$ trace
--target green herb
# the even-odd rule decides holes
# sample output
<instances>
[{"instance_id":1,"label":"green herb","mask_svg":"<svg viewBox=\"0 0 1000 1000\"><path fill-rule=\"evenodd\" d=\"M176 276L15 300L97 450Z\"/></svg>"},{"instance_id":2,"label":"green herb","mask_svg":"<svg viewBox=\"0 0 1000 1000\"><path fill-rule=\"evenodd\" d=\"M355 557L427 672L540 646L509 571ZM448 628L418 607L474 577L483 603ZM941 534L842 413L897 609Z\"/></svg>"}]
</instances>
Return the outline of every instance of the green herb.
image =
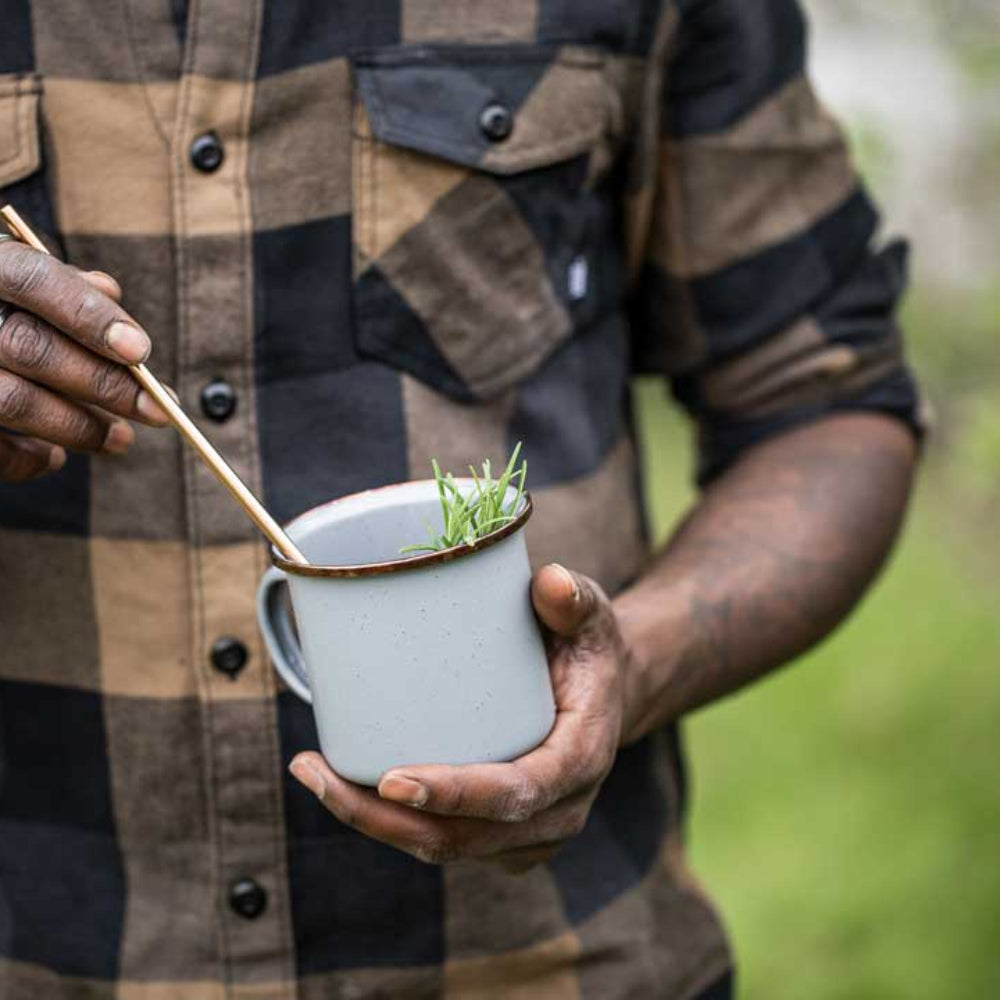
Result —
<instances>
[{"instance_id":1,"label":"green herb","mask_svg":"<svg viewBox=\"0 0 1000 1000\"><path fill-rule=\"evenodd\" d=\"M431 461L440 501L444 529L439 534L428 524L429 541L403 547L399 554L440 551L465 544L471 544L514 520L518 514L524 492L527 464L523 459L518 467L521 446L518 442L504 471L497 479L493 479L489 459L483 462L481 473L469 465L474 487L464 494L451 473L443 474L436 459ZM516 485L516 492L510 503L505 503L508 492Z\"/></svg>"}]
</instances>

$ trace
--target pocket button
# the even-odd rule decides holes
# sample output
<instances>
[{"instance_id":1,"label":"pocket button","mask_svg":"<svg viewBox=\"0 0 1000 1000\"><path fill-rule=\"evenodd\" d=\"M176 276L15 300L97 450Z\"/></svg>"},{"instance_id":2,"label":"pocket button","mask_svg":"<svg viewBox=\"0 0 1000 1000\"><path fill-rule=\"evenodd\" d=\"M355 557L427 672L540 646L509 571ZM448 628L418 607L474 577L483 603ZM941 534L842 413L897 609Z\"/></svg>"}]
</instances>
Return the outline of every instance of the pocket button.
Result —
<instances>
[{"instance_id":1,"label":"pocket button","mask_svg":"<svg viewBox=\"0 0 1000 1000\"><path fill-rule=\"evenodd\" d=\"M500 142L508 138L512 131L514 119L513 113L506 105L499 103L491 103L484 108L480 115L479 122L481 130L486 137L492 142Z\"/></svg>"}]
</instances>

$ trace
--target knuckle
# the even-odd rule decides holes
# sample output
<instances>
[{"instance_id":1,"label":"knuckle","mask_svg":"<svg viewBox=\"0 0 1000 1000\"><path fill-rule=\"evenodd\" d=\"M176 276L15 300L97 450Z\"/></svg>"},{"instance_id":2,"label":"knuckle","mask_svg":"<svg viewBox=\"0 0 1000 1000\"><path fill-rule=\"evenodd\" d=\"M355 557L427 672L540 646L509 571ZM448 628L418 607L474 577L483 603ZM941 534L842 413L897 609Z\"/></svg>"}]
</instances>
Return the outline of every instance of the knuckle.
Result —
<instances>
[{"instance_id":1,"label":"knuckle","mask_svg":"<svg viewBox=\"0 0 1000 1000\"><path fill-rule=\"evenodd\" d=\"M59 421L62 432L66 439L75 443L83 449L97 451L103 446L107 432L107 428L93 416L84 410L74 407L66 412Z\"/></svg>"},{"instance_id":2,"label":"knuckle","mask_svg":"<svg viewBox=\"0 0 1000 1000\"><path fill-rule=\"evenodd\" d=\"M573 838L579 836L584 830L587 824L589 814L589 810L580 807L576 807L567 815L563 830L563 834L565 838Z\"/></svg>"},{"instance_id":3,"label":"knuckle","mask_svg":"<svg viewBox=\"0 0 1000 1000\"><path fill-rule=\"evenodd\" d=\"M412 852L416 858L426 864L440 866L456 859L458 855L456 847L445 835L438 833L424 835L415 845Z\"/></svg>"},{"instance_id":4,"label":"knuckle","mask_svg":"<svg viewBox=\"0 0 1000 1000\"><path fill-rule=\"evenodd\" d=\"M23 467L16 461L4 456L0 456L0 482L7 483L20 483L31 477L23 471Z\"/></svg>"},{"instance_id":5,"label":"knuckle","mask_svg":"<svg viewBox=\"0 0 1000 1000\"><path fill-rule=\"evenodd\" d=\"M0 438L0 482L16 482L21 476L21 467L11 448Z\"/></svg>"},{"instance_id":6,"label":"knuckle","mask_svg":"<svg viewBox=\"0 0 1000 1000\"><path fill-rule=\"evenodd\" d=\"M78 286L71 292L67 303L70 329L77 331L93 331L103 328L110 318L106 308L107 299L97 290L87 283L81 280Z\"/></svg>"},{"instance_id":7,"label":"knuckle","mask_svg":"<svg viewBox=\"0 0 1000 1000\"><path fill-rule=\"evenodd\" d=\"M103 363L97 368L93 381L92 387L96 398L103 403L119 407L131 405L138 392L138 386L125 370L119 366L109 363Z\"/></svg>"},{"instance_id":8,"label":"knuckle","mask_svg":"<svg viewBox=\"0 0 1000 1000\"><path fill-rule=\"evenodd\" d=\"M0 287L6 295L16 300L29 297L35 293L44 282L48 271L48 262L44 255L21 247L13 246L0 254Z\"/></svg>"},{"instance_id":9,"label":"knuckle","mask_svg":"<svg viewBox=\"0 0 1000 1000\"><path fill-rule=\"evenodd\" d=\"M530 780L525 777L511 784L504 794L501 800L500 813L505 821L515 823L525 821L535 814L538 808L541 797L536 785Z\"/></svg>"},{"instance_id":10,"label":"knuckle","mask_svg":"<svg viewBox=\"0 0 1000 1000\"><path fill-rule=\"evenodd\" d=\"M467 797L465 788L461 782L454 782L445 794L445 807L447 811L458 814L463 814L467 806Z\"/></svg>"},{"instance_id":11,"label":"knuckle","mask_svg":"<svg viewBox=\"0 0 1000 1000\"><path fill-rule=\"evenodd\" d=\"M11 376L6 373L0 372L0 418L7 422L15 424L25 419L29 414L32 408L32 390L30 384L18 378Z\"/></svg>"},{"instance_id":12,"label":"knuckle","mask_svg":"<svg viewBox=\"0 0 1000 1000\"><path fill-rule=\"evenodd\" d=\"M36 459L26 459L22 460L10 460L8 466L4 469L0 463L0 481L11 483L26 483L38 478L47 471L47 465Z\"/></svg>"},{"instance_id":13,"label":"knuckle","mask_svg":"<svg viewBox=\"0 0 1000 1000\"><path fill-rule=\"evenodd\" d=\"M440 778L432 782L432 786L429 790L430 808L434 811L439 811L445 814L462 814L463 810L469 805L469 795L466 783L462 776L453 771L445 778Z\"/></svg>"},{"instance_id":14,"label":"knuckle","mask_svg":"<svg viewBox=\"0 0 1000 1000\"><path fill-rule=\"evenodd\" d=\"M577 637L577 653L583 655L595 656L614 649L618 639L617 623L610 611L601 611L592 616Z\"/></svg>"},{"instance_id":15,"label":"knuckle","mask_svg":"<svg viewBox=\"0 0 1000 1000\"><path fill-rule=\"evenodd\" d=\"M333 802L328 802L323 799L323 803L339 822L345 826L357 829L358 825L358 816L357 811L354 806L339 801Z\"/></svg>"},{"instance_id":16,"label":"knuckle","mask_svg":"<svg viewBox=\"0 0 1000 1000\"><path fill-rule=\"evenodd\" d=\"M590 750L583 771L583 775L585 779L595 782L602 780L611 770L616 758L616 750L614 746L604 744Z\"/></svg>"},{"instance_id":17,"label":"knuckle","mask_svg":"<svg viewBox=\"0 0 1000 1000\"><path fill-rule=\"evenodd\" d=\"M574 786L586 781L589 777L592 771L596 769L596 753L583 732L577 731L570 735L562 761L569 781Z\"/></svg>"},{"instance_id":18,"label":"knuckle","mask_svg":"<svg viewBox=\"0 0 1000 1000\"><path fill-rule=\"evenodd\" d=\"M588 625L593 626L602 621L609 606L609 601L604 591L598 583L589 577L577 575L579 590L579 610L585 629Z\"/></svg>"},{"instance_id":19,"label":"knuckle","mask_svg":"<svg viewBox=\"0 0 1000 1000\"><path fill-rule=\"evenodd\" d=\"M19 369L33 372L46 368L54 343L53 338L36 317L28 313L16 312L0 329L0 354L6 361Z\"/></svg>"}]
</instances>

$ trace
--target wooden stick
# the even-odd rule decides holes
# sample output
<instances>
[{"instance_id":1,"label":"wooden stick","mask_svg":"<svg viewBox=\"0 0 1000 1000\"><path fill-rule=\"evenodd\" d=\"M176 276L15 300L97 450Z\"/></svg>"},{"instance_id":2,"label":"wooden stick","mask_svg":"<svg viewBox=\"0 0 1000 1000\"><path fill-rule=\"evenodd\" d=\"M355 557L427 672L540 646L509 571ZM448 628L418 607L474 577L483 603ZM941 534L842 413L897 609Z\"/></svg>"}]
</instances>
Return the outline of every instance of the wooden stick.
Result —
<instances>
[{"instance_id":1,"label":"wooden stick","mask_svg":"<svg viewBox=\"0 0 1000 1000\"><path fill-rule=\"evenodd\" d=\"M166 388L143 363L127 366L134 377L169 418L173 425L196 451L270 542L290 561L307 565L308 561L281 527L194 423ZM13 236L39 251L48 254L48 250L12 206L7 205L0 209L0 215Z\"/></svg>"}]
</instances>

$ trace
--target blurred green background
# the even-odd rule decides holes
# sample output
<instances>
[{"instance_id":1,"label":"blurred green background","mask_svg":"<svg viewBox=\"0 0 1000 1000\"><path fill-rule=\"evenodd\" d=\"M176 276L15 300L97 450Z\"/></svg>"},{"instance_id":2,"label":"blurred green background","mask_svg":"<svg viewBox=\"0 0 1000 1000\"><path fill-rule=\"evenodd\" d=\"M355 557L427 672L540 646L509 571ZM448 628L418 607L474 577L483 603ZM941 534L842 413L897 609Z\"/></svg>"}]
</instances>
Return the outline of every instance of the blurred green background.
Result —
<instances>
[{"instance_id":1,"label":"blurred green background","mask_svg":"<svg viewBox=\"0 0 1000 1000\"><path fill-rule=\"evenodd\" d=\"M911 358L936 411L937 425L906 534L890 566L859 613L817 651L755 688L698 714L686 723L694 796L689 832L692 865L720 905L735 942L742 1000L960 1000L1000 997L1000 644L999 516L1000 512L1000 4L991 0L816 0L807 4L813 19L813 74L822 96L845 122L863 173L884 209L887 234L903 232L914 241L914 284L904 311ZM651 504L657 532L665 533L690 498L689 429L668 404L660 384L642 383L637 394Z\"/></svg>"}]
</instances>

